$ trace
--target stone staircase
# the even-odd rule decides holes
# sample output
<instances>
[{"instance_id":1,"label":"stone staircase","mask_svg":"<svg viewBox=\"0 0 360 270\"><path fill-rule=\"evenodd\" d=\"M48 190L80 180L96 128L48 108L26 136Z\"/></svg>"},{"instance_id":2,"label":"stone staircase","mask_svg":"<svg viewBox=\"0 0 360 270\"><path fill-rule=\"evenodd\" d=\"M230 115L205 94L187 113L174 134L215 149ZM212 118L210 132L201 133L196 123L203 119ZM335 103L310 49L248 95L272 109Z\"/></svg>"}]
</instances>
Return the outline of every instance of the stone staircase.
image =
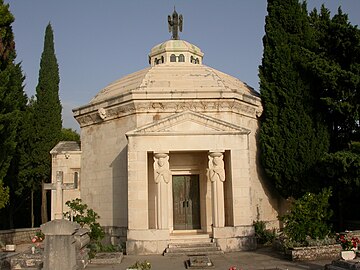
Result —
<instances>
[{"instance_id":1,"label":"stone staircase","mask_svg":"<svg viewBox=\"0 0 360 270\"><path fill-rule=\"evenodd\" d=\"M175 256L184 255L188 256L203 255L207 255L224 254L221 250L211 238L206 234L197 234L193 235L176 235L171 237L171 240L168 246L164 252L164 256Z\"/></svg>"}]
</instances>

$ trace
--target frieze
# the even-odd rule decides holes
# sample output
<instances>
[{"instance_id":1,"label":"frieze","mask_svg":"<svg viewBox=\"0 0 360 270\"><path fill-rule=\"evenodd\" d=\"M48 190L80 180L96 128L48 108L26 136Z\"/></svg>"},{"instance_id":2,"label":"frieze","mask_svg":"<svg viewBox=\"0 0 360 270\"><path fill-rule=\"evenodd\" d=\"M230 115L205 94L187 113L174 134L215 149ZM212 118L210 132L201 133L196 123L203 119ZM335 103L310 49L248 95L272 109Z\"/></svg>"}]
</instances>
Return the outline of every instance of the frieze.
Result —
<instances>
[{"instance_id":1,"label":"frieze","mask_svg":"<svg viewBox=\"0 0 360 270\"><path fill-rule=\"evenodd\" d=\"M161 112L172 113L176 113L184 111L192 111L204 113L223 112L232 112L246 116L255 119L261 115L262 111L261 105L258 106L240 101L236 99L216 100L203 100L167 100L162 102L160 101L136 101L129 102L115 106L111 106L107 107L102 104L102 107L96 108L90 112L82 115L78 115L75 117L79 123L81 127L99 123L137 113L157 113ZM107 117L103 117L105 113Z\"/></svg>"}]
</instances>

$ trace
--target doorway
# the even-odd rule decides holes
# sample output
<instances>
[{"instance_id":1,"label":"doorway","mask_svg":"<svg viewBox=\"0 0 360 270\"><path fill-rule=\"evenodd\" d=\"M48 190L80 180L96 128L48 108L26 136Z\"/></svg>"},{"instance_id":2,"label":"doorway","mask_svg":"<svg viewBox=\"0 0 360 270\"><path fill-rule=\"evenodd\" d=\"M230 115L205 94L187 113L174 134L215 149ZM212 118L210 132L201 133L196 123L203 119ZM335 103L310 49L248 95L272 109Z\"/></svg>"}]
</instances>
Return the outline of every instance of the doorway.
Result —
<instances>
[{"instance_id":1,"label":"doorway","mask_svg":"<svg viewBox=\"0 0 360 270\"><path fill-rule=\"evenodd\" d=\"M199 179L199 175L172 175L173 195L173 214L174 230L192 230L201 228L200 219L200 196Z\"/></svg>"}]
</instances>

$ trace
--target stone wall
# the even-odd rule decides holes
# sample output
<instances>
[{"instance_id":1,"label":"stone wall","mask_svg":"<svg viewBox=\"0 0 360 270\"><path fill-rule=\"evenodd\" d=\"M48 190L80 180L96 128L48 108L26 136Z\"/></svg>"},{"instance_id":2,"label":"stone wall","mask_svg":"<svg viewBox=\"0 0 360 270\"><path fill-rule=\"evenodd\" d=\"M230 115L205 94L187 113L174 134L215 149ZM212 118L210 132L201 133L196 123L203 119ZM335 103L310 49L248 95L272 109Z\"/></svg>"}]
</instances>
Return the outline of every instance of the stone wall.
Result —
<instances>
[{"instance_id":1,"label":"stone wall","mask_svg":"<svg viewBox=\"0 0 360 270\"><path fill-rule=\"evenodd\" d=\"M290 259L294 261L305 261L318 260L335 259L339 259L341 250L342 250L341 245L337 244L333 244L335 245L316 246L310 247L298 247L291 249L289 249L285 251L285 255Z\"/></svg>"},{"instance_id":2,"label":"stone wall","mask_svg":"<svg viewBox=\"0 0 360 270\"><path fill-rule=\"evenodd\" d=\"M30 243L32 238L39 229L40 228L22 228L24 229L20 229L2 230L0 232L0 244L5 244L3 245L9 244L13 244Z\"/></svg>"}]
</instances>

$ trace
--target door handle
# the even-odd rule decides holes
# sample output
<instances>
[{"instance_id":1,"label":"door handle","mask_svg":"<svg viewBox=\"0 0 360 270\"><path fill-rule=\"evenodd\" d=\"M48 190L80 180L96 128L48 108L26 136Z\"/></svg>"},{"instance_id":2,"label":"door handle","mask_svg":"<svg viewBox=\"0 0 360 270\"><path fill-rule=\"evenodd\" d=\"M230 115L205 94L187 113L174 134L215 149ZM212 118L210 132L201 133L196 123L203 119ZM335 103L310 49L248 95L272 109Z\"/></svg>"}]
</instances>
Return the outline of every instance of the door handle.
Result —
<instances>
[{"instance_id":1,"label":"door handle","mask_svg":"<svg viewBox=\"0 0 360 270\"><path fill-rule=\"evenodd\" d=\"M188 207L189 207L189 200L185 200L181 203L183 204L183 208Z\"/></svg>"}]
</instances>

